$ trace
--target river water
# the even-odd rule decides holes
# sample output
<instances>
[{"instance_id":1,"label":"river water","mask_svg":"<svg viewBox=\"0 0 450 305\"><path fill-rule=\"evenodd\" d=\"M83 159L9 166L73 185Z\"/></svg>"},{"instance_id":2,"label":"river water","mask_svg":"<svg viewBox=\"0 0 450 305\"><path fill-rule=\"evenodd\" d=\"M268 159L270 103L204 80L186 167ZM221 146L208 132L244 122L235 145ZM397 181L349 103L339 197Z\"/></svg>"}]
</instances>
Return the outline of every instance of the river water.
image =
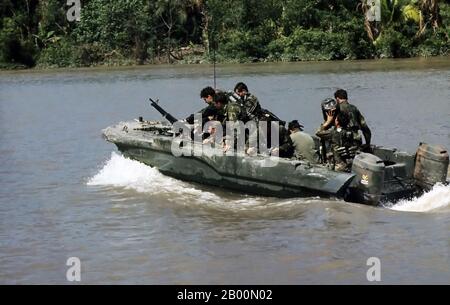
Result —
<instances>
[{"instance_id":1,"label":"river water","mask_svg":"<svg viewBox=\"0 0 450 305\"><path fill-rule=\"evenodd\" d=\"M279 199L238 194L179 181L164 176L154 169L121 156L115 147L101 138L101 129L121 121L143 116L147 119L158 119L159 115L147 103L148 96L156 98L175 116L183 117L204 106L199 97L200 88L212 84L212 68L207 66L160 66L129 69L102 69L13 72L0 72L0 284L66 284L67 259L75 256L81 260L81 284L291 284L332 283L367 284L367 260L371 257L380 258L382 283L450 283L450 186L438 186L425 196L383 208L377 208L318 198ZM320 102L340 87L348 89L351 102L359 107L372 130L374 143L397 147L413 152L420 142L441 143L450 149L450 58L408 60L218 66L218 87L231 89L237 81L244 81L264 106L286 120L298 119L312 133L321 122Z\"/></svg>"}]
</instances>

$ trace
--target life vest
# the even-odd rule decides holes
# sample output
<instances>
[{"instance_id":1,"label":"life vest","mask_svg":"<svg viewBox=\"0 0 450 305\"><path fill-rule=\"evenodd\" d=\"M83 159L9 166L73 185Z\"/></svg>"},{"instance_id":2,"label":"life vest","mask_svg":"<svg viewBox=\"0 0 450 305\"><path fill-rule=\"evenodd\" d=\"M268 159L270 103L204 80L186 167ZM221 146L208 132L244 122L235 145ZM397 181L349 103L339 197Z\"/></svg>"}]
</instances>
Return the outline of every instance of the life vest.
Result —
<instances>
[{"instance_id":1,"label":"life vest","mask_svg":"<svg viewBox=\"0 0 450 305\"><path fill-rule=\"evenodd\" d=\"M359 146L357 140L355 140L353 131L347 130L340 128L339 128L335 131L339 133L338 139L338 143L335 143L334 152L338 154L342 160L352 160L355 156Z\"/></svg>"},{"instance_id":2,"label":"life vest","mask_svg":"<svg viewBox=\"0 0 450 305\"><path fill-rule=\"evenodd\" d=\"M258 119L259 113L261 109L258 99L254 96L250 94L247 94L243 97L239 96L238 94L234 92L229 92L228 97L229 101L236 103L240 106L241 110L242 118L246 123L246 121Z\"/></svg>"}]
</instances>

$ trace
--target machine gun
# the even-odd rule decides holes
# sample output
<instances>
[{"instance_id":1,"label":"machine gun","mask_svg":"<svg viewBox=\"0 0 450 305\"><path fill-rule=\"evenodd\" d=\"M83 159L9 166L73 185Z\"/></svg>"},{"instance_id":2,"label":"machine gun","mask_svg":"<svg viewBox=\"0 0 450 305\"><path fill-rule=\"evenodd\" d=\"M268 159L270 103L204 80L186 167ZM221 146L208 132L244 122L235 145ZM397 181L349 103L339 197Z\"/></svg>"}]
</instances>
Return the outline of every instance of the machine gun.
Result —
<instances>
[{"instance_id":1,"label":"machine gun","mask_svg":"<svg viewBox=\"0 0 450 305\"><path fill-rule=\"evenodd\" d=\"M155 108L160 114L172 124L173 124L179 120L177 119L162 108L158 103L159 100L155 101L151 98L150 97L151 106Z\"/></svg>"},{"instance_id":2,"label":"machine gun","mask_svg":"<svg viewBox=\"0 0 450 305\"><path fill-rule=\"evenodd\" d=\"M153 99L149 98L152 107L153 107L166 119L173 125L175 122L179 122L179 120L163 109L158 103L159 100L154 101ZM191 139L195 138L194 137L194 129L192 129L188 123L183 122L182 125L184 125L189 130L191 130L190 135ZM179 135L183 132L183 128L178 129L180 130L175 130L175 135Z\"/></svg>"}]
</instances>

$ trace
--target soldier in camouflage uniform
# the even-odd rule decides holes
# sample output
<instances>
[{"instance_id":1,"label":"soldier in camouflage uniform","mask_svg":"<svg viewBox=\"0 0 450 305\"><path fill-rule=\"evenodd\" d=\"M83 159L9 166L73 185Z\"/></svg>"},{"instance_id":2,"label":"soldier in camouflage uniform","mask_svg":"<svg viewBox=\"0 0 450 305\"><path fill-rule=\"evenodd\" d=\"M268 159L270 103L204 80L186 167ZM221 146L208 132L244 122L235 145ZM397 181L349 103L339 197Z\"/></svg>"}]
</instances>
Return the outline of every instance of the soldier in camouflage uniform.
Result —
<instances>
[{"instance_id":1,"label":"soldier in camouflage uniform","mask_svg":"<svg viewBox=\"0 0 450 305\"><path fill-rule=\"evenodd\" d=\"M221 92L215 95L215 105L217 113L223 126L225 127L227 121L231 121L233 122L237 121L241 119L241 109L239 105L237 103L230 101L224 93Z\"/></svg>"},{"instance_id":2,"label":"soldier in camouflage uniform","mask_svg":"<svg viewBox=\"0 0 450 305\"><path fill-rule=\"evenodd\" d=\"M370 149L371 139L371 131L368 126L363 115L360 112L356 106L349 104L347 92L342 89L338 89L334 95L336 100L338 104L338 112L346 113L348 115L349 119L348 129L352 131L354 139L358 142L361 149L366 150ZM366 144L362 145L362 140L358 130L361 130L364 136Z\"/></svg>"},{"instance_id":3,"label":"soldier in camouflage uniform","mask_svg":"<svg viewBox=\"0 0 450 305\"><path fill-rule=\"evenodd\" d=\"M199 112L202 116L202 126L213 117L218 113L214 104L214 98L216 93L214 89L211 87L207 87L203 89L202 88L200 95L200 96L207 104L207 106L199 111ZM194 114L191 114L190 116L186 118L186 122L190 124L194 124Z\"/></svg>"},{"instance_id":4,"label":"soldier in camouflage uniform","mask_svg":"<svg viewBox=\"0 0 450 305\"><path fill-rule=\"evenodd\" d=\"M261 107L257 97L249 93L247 85L242 82L240 82L235 85L234 92L229 95L230 101L237 103L241 108L241 120L245 123L251 120L258 121L258 116L260 115Z\"/></svg>"},{"instance_id":5,"label":"soldier in camouflage uniform","mask_svg":"<svg viewBox=\"0 0 450 305\"><path fill-rule=\"evenodd\" d=\"M232 146L233 140L229 135L226 135L226 125L228 121L233 122L239 121L241 118L241 108L238 104L234 102L229 100L226 94L222 92L218 92L215 97L215 106L217 110L216 120L217 120L222 124L224 137L225 141L224 149L225 151L229 150ZM235 138L233 143L237 143L236 138ZM236 137L240 136L236 133Z\"/></svg>"},{"instance_id":6,"label":"soldier in camouflage uniform","mask_svg":"<svg viewBox=\"0 0 450 305\"><path fill-rule=\"evenodd\" d=\"M258 139L258 123L263 117L263 113L259 102L256 96L250 93L246 84L242 82L238 82L234 87L234 91L228 94L229 100L239 105L241 109L241 113L240 118L243 122L245 124L252 121L256 124L257 128L252 131L254 132L247 131L245 137L247 149L247 154L254 155L258 151L258 147L252 145L256 144L254 139Z\"/></svg>"},{"instance_id":7,"label":"soldier in camouflage uniform","mask_svg":"<svg viewBox=\"0 0 450 305\"><path fill-rule=\"evenodd\" d=\"M350 123L350 117L344 112L337 113L336 120L331 113L327 115L327 120L316 133L317 136L324 140L330 141L330 147L331 151L327 154L328 163L332 165L336 171L350 171L352 161L358 148L358 141L354 139L353 134L354 134L348 127ZM325 127L331 125L334 119L334 126L328 129Z\"/></svg>"}]
</instances>

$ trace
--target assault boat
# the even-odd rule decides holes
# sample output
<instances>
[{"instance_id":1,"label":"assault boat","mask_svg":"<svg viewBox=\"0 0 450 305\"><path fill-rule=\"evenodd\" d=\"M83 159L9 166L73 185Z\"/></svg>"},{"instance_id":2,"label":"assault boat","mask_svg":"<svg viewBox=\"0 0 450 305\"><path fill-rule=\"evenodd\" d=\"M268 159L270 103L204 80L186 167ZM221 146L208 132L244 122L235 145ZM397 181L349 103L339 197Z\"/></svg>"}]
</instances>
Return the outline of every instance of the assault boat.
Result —
<instances>
[{"instance_id":1,"label":"assault boat","mask_svg":"<svg viewBox=\"0 0 450 305\"><path fill-rule=\"evenodd\" d=\"M342 198L346 201L371 205L379 205L387 201L392 202L417 195L432 188L437 183L447 183L447 172L449 164L449 154L443 146L421 143L414 155L392 148L372 146L372 153L358 153L353 161L351 172L337 172L322 164L314 164L302 160L278 158L276 163L272 164L271 157L263 155L250 156L245 154L224 155L220 147L216 153L199 153L195 150L202 149L202 145L192 145L190 154L177 156L172 153L172 145L176 134L172 124L176 119L156 105L152 103L171 123L166 122L137 120L119 123L103 130L103 134L106 140L115 144L124 156L158 169L161 173L178 179L232 190L240 192L279 197L307 197L314 196Z\"/></svg>"}]
</instances>

